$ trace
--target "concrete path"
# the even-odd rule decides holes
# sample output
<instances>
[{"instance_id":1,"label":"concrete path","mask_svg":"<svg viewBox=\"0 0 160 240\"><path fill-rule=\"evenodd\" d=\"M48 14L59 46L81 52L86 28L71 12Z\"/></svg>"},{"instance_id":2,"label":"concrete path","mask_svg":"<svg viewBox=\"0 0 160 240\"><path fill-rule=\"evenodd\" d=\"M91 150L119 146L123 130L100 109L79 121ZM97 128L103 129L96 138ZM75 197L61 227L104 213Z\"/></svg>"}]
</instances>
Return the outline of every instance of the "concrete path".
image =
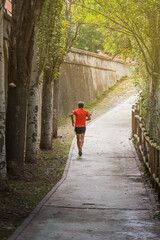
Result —
<instances>
[{"instance_id":1,"label":"concrete path","mask_svg":"<svg viewBox=\"0 0 160 240\"><path fill-rule=\"evenodd\" d=\"M82 157L78 157L76 144L74 140L70 154L69 161L70 165L66 179L60 183L58 188L54 188L46 202L39 205L38 210L35 210L20 228L9 239L28 240L123 240L156 240L160 239L160 223L153 219L153 206L141 177L137 162L137 156L129 139L131 130L131 108L134 98L132 97L116 107L99 118L88 126L85 138L85 142Z\"/></svg>"}]
</instances>

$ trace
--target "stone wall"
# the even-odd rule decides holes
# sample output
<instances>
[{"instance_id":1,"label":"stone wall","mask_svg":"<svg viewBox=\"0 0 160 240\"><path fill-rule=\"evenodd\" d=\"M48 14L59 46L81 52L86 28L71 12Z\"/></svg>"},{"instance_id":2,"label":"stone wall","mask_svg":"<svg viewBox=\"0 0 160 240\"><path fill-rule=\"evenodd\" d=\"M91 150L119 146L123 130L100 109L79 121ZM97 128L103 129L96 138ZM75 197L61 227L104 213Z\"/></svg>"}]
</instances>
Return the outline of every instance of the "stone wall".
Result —
<instances>
[{"instance_id":1,"label":"stone wall","mask_svg":"<svg viewBox=\"0 0 160 240\"><path fill-rule=\"evenodd\" d=\"M130 72L126 65L120 60L113 61L109 58L98 54L92 53L85 51L71 48L72 49L67 56L64 62L61 66L60 71L61 72L60 79L59 105L59 118L67 115L75 108L77 108L77 102L81 100L88 104L92 102L97 96L107 90L111 87L124 76L131 76Z\"/></svg>"}]
</instances>

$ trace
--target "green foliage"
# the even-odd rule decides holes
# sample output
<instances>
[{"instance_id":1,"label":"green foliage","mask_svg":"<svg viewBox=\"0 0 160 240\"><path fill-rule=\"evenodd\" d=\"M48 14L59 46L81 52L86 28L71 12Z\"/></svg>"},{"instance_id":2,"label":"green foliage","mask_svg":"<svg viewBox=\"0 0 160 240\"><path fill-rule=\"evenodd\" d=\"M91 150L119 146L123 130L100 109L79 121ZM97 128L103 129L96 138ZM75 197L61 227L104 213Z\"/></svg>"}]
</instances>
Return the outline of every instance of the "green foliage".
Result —
<instances>
[{"instance_id":1,"label":"green foliage","mask_svg":"<svg viewBox=\"0 0 160 240\"><path fill-rule=\"evenodd\" d=\"M87 21L96 23L100 27L107 29L106 34L107 38L114 47L110 49L111 44L106 44L106 48L108 45L109 50L110 50L116 53L120 51L115 48L117 47L124 51L127 46L131 51L133 47L137 50L133 53L136 53L138 49L145 51L145 54L147 54L148 48L147 44L149 43L148 36L149 32L154 34L154 25L149 23L151 19L155 20L154 18L155 12L148 15L151 9L155 9L155 1L137 1L133 0L129 1L125 0L113 0L107 1L98 0L94 1L86 1L86 8L90 10L90 16Z\"/></svg>"},{"instance_id":2,"label":"green foliage","mask_svg":"<svg viewBox=\"0 0 160 240\"><path fill-rule=\"evenodd\" d=\"M156 141L160 141L160 111L158 91L160 84L160 1L156 0L140 0L142 1L134 0L107 0L109 1L101 0L86 0L85 3L86 10L88 13L88 17L86 21L91 24L95 23L95 26L101 28L107 38L104 46L105 50L108 54L119 55L124 58L131 57L135 60L135 72L137 88L139 92L141 112L144 116L149 133Z\"/></svg>"},{"instance_id":3,"label":"green foliage","mask_svg":"<svg viewBox=\"0 0 160 240\"><path fill-rule=\"evenodd\" d=\"M96 29L94 25L91 25L83 24L80 28L78 35L74 43L73 42L73 47L80 49L89 51L97 53L104 50L105 40L105 35L101 29Z\"/></svg>"},{"instance_id":4,"label":"green foliage","mask_svg":"<svg viewBox=\"0 0 160 240\"><path fill-rule=\"evenodd\" d=\"M113 55L119 55L125 59L130 57L136 61L135 73L137 80L137 87L139 83L138 91L142 94L139 94L142 108L148 129L155 128L153 135L158 131L160 123L158 123L159 113L156 89L155 84L156 79L155 74L160 80L160 2L157 0L129 0L94 0L64 1L60 0L54 1L49 0L45 3L39 22L39 64L42 69L49 69L52 79L57 79L59 75L59 67L64 57L71 46L77 35L79 26L81 26L77 39L74 44L74 47L95 52L99 50L105 50L106 53ZM158 79L157 84L157 89L160 85L159 80ZM152 123L153 117L155 120L153 125ZM158 124L156 128L156 123Z\"/></svg>"},{"instance_id":5,"label":"green foliage","mask_svg":"<svg viewBox=\"0 0 160 240\"><path fill-rule=\"evenodd\" d=\"M81 21L84 16L84 12L82 7L78 6L78 7L71 1L56 0L58 1L47 0L49 1L45 1L40 18L38 24L38 50L39 53L38 60L40 72L45 69L50 71L51 80L56 80L59 76L59 69L60 65L63 61L63 59L72 45L72 41L73 42L77 34L79 26Z\"/></svg>"},{"instance_id":6,"label":"green foliage","mask_svg":"<svg viewBox=\"0 0 160 240\"><path fill-rule=\"evenodd\" d=\"M65 50L65 23L62 18L63 12L63 1L61 0L54 1L51 0L45 1L38 24L38 43L39 61L38 59L40 71L44 69L50 69L52 75L52 71L55 66L57 62L61 61L63 54Z\"/></svg>"}]
</instances>

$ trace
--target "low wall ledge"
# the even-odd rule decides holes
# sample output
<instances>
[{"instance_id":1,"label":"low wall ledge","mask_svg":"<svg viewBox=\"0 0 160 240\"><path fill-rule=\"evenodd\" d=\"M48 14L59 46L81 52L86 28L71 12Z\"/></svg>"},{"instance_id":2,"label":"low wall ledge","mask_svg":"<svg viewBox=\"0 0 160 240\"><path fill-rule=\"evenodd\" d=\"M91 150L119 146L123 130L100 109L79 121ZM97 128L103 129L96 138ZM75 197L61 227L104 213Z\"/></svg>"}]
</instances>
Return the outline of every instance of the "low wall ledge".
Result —
<instances>
[{"instance_id":1,"label":"low wall ledge","mask_svg":"<svg viewBox=\"0 0 160 240\"><path fill-rule=\"evenodd\" d=\"M95 57L100 59L104 59L106 61L110 61L119 63L124 64L125 64L125 62L121 60L114 60L116 59L113 60L110 58L106 56L99 54L83 50L74 48L71 48L69 52L76 53L89 56Z\"/></svg>"}]
</instances>

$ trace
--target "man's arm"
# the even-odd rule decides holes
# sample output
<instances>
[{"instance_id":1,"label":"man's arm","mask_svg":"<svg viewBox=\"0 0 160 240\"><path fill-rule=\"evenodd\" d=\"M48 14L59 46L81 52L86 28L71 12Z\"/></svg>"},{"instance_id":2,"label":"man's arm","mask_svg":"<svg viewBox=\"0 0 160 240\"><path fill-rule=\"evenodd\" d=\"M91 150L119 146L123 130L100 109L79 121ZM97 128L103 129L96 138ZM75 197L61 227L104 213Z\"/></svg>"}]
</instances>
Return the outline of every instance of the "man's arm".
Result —
<instances>
[{"instance_id":1,"label":"man's arm","mask_svg":"<svg viewBox=\"0 0 160 240\"><path fill-rule=\"evenodd\" d=\"M74 116L73 111L70 116L71 116L72 124L73 128L75 124L74 120Z\"/></svg>"},{"instance_id":2,"label":"man's arm","mask_svg":"<svg viewBox=\"0 0 160 240\"><path fill-rule=\"evenodd\" d=\"M91 119L91 114L88 115L90 116L86 116L86 121L92 120Z\"/></svg>"}]
</instances>

